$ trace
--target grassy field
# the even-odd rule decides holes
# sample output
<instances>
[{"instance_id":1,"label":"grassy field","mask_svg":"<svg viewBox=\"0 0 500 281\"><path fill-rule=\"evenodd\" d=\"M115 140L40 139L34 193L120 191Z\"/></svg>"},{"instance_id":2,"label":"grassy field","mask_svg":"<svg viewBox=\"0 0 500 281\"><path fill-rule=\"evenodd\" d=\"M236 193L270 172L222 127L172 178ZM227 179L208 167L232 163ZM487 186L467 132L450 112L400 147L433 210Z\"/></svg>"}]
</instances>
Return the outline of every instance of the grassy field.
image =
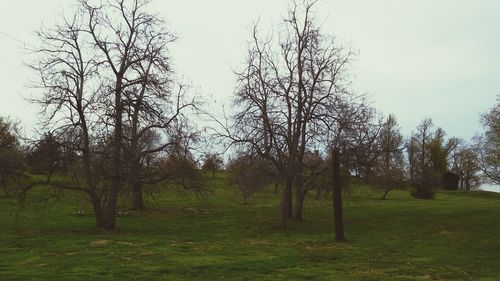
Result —
<instances>
[{"instance_id":1,"label":"grassy field","mask_svg":"<svg viewBox=\"0 0 500 281\"><path fill-rule=\"evenodd\" d=\"M278 197L271 191L257 195L249 204L243 205L234 188L227 186L221 174L211 182L214 192L204 201L171 192L148 202L149 210L141 214L129 214L118 217L119 230L112 233L100 233L93 229L93 216L77 214L80 208L88 208L76 195L68 195L64 200L43 208L31 201L27 210L18 213L16 205L10 200L0 198L0 280L423 280L500 280L500 196L484 192L478 193L440 192L435 200L414 200L404 190L390 193L387 200L379 200L380 194L355 189L345 202L346 243L334 243L330 200L306 200L305 221L291 223L290 229L285 232L275 229Z\"/></svg>"}]
</instances>

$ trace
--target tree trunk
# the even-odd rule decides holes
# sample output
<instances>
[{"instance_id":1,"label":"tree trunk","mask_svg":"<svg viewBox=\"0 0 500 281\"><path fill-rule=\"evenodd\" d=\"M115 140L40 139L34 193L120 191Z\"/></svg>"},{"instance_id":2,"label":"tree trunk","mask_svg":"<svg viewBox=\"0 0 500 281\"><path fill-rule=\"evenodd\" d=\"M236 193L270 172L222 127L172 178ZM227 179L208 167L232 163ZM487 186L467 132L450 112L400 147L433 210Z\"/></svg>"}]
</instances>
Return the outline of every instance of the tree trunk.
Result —
<instances>
[{"instance_id":1,"label":"tree trunk","mask_svg":"<svg viewBox=\"0 0 500 281\"><path fill-rule=\"evenodd\" d=\"M321 187L317 187L317 192L315 198L316 201L319 200L319 199L321 195L321 191L322 191Z\"/></svg>"},{"instance_id":2,"label":"tree trunk","mask_svg":"<svg viewBox=\"0 0 500 281\"><path fill-rule=\"evenodd\" d=\"M144 198L143 197L142 184L141 180L143 171L141 162L139 154L139 135L138 131L139 117L139 111L140 111L145 90L145 86L143 83L140 95L137 99L137 101L133 109L132 120L130 146L130 151L127 159L131 162L132 170L128 177L130 183L132 199L132 210L136 210L141 211L145 210Z\"/></svg>"},{"instance_id":3,"label":"tree trunk","mask_svg":"<svg viewBox=\"0 0 500 281\"><path fill-rule=\"evenodd\" d=\"M91 203L94 210L94 214L97 228L105 228L105 220L103 211L103 207L95 186L94 179L92 172L91 163L90 146L90 142L89 133L87 125L87 120L83 110L83 106L81 102L83 94L81 89L83 89L83 84L81 84L80 87L78 103L77 105L78 109L78 113L80 120L80 127L82 130L82 137L83 145L82 149L83 165L85 177L85 183L90 200ZM83 83L83 78L80 82Z\"/></svg>"},{"instance_id":4,"label":"tree trunk","mask_svg":"<svg viewBox=\"0 0 500 281\"><path fill-rule=\"evenodd\" d=\"M112 166L111 185L111 189L107 195L107 203L105 209L105 229L110 230L115 228L117 202L119 190L121 189L122 181L121 168L122 170L122 145L123 135L122 120L123 108L121 99L122 83L122 77L118 75L115 87L115 103L114 128L112 152Z\"/></svg>"},{"instance_id":5,"label":"tree trunk","mask_svg":"<svg viewBox=\"0 0 500 281\"><path fill-rule=\"evenodd\" d=\"M94 180L92 174L91 166L90 143L88 129L84 113L83 112L82 105L78 104L80 120L81 124L80 125L82 129L83 146L82 153L83 158L84 170L86 180L86 184L88 192L89 197L93 207L96 224L96 228L106 229L106 219L104 213L104 208L95 187Z\"/></svg>"},{"instance_id":6,"label":"tree trunk","mask_svg":"<svg viewBox=\"0 0 500 281\"><path fill-rule=\"evenodd\" d=\"M7 186L3 179L4 179L1 173L0 176L0 187L1 185L4 192L4 194L5 196L3 197L8 198L10 196L8 190Z\"/></svg>"},{"instance_id":7,"label":"tree trunk","mask_svg":"<svg viewBox=\"0 0 500 281\"><path fill-rule=\"evenodd\" d=\"M137 181L136 181L132 183L132 210L141 211L145 210L145 206L144 201L142 189L140 185Z\"/></svg>"},{"instance_id":8,"label":"tree trunk","mask_svg":"<svg viewBox=\"0 0 500 281\"><path fill-rule=\"evenodd\" d=\"M103 229L108 231L113 230L115 229L116 225L116 208L117 196L113 195L111 196L115 198L116 199L110 199L110 202L105 206L104 219L104 225Z\"/></svg>"},{"instance_id":9,"label":"tree trunk","mask_svg":"<svg viewBox=\"0 0 500 281\"><path fill-rule=\"evenodd\" d=\"M98 228L105 229L105 218L103 212L103 211L100 200L99 201L97 194L93 191L95 190L90 190L89 192L89 196L93 207L95 219L96 221L96 227Z\"/></svg>"},{"instance_id":10,"label":"tree trunk","mask_svg":"<svg viewBox=\"0 0 500 281\"><path fill-rule=\"evenodd\" d=\"M305 190L303 185L302 170L300 170L297 175L296 177L295 184L295 206L294 219L298 221L302 221L303 218L302 215L303 206L306 194L307 194L307 190Z\"/></svg>"},{"instance_id":11,"label":"tree trunk","mask_svg":"<svg viewBox=\"0 0 500 281\"><path fill-rule=\"evenodd\" d=\"M4 194L5 199L6 198L9 198L10 196L10 195L6 186L2 184L1 183L0 185L2 185L3 190Z\"/></svg>"},{"instance_id":12,"label":"tree trunk","mask_svg":"<svg viewBox=\"0 0 500 281\"><path fill-rule=\"evenodd\" d=\"M388 194L391 190L392 189L386 189L384 192L383 196L382 196L381 200L385 200Z\"/></svg>"},{"instance_id":13,"label":"tree trunk","mask_svg":"<svg viewBox=\"0 0 500 281\"><path fill-rule=\"evenodd\" d=\"M116 188L116 184L115 186L112 182L112 190L109 192L108 197L107 203L104 207L104 227L102 227L106 230L112 230L115 228L116 224L116 212L118 195L118 191Z\"/></svg>"},{"instance_id":14,"label":"tree trunk","mask_svg":"<svg viewBox=\"0 0 500 281\"><path fill-rule=\"evenodd\" d=\"M54 172L55 171L51 169L48 174L46 180L47 185L50 181Z\"/></svg>"},{"instance_id":15,"label":"tree trunk","mask_svg":"<svg viewBox=\"0 0 500 281\"><path fill-rule=\"evenodd\" d=\"M288 219L292 218L293 214L293 203L292 205L293 199L293 184L291 179L289 183L287 181L287 188L286 186L287 192L287 217Z\"/></svg>"},{"instance_id":16,"label":"tree trunk","mask_svg":"<svg viewBox=\"0 0 500 281\"><path fill-rule=\"evenodd\" d=\"M326 199L328 198L330 190L327 188L324 190L324 193L323 198Z\"/></svg>"},{"instance_id":17,"label":"tree trunk","mask_svg":"<svg viewBox=\"0 0 500 281\"><path fill-rule=\"evenodd\" d=\"M302 221L303 219L303 206L305 199L307 193L302 191L303 192L297 192L296 195L296 199L295 210L294 219L298 221Z\"/></svg>"},{"instance_id":18,"label":"tree trunk","mask_svg":"<svg viewBox=\"0 0 500 281\"><path fill-rule=\"evenodd\" d=\"M286 229L289 216L290 197L290 193L292 192L292 178L288 177L286 179L285 187L282 194L282 199L280 203L280 211L279 220L278 224L281 229Z\"/></svg>"},{"instance_id":19,"label":"tree trunk","mask_svg":"<svg viewBox=\"0 0 500 281\"><path fill-rule=\"evenodd\" d=\"M343 222L342 205L341 177L340 174L340 159L339 150L336 148L332 150L333 166L333 208L335 231L335 241L345 241Z\"/></svg>"}]
</instances>

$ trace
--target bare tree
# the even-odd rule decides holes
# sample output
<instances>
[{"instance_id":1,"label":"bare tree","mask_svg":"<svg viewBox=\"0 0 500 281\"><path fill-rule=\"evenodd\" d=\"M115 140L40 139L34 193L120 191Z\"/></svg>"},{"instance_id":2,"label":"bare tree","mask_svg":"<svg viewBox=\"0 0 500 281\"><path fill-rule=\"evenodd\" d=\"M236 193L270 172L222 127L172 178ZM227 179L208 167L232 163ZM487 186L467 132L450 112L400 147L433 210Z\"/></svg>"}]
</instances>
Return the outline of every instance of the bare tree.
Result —
<instances>
[{"instance_id":1,"label":"bare tree","mask_svg":"<svg viewBox=\"0 0 500 281\"><path fill-rule=\"evenodd\" d=\"M145 205L143 196L144 182L149 180L147 176L148 162L164 153L167 147L174 144L169 141L170 136L175 135L178 126L187 120L185 113L196 106L196 96L189 96L187 91L188 87L183 84L177 85L177 89L171 90L169 85L168 70L161 66L167 65L164 61L155 74L152 63L148 65L147 71L143 72L144 68L140 69L143 81L139 86L131 88L126 94L125 106L124 155L125 167L130 171L126 176L132 196L132 210L145 210ZM166 59L163 56L155 59Z\"/></svg>"},{"instance_id":2,"label":"bare tree","mask_svg":"<svg viewBox=\"0 0 500 281\"><path fill-rule=\"evenodd\" d=\"M109 82L105 98L109 99L111 124L113 133L112 147L111 184L106 213L110 214L106 221L107 228L114 228L115 222L115 215L117 198L119 193L124 185L123 178L123 141L124 137L123 120L127 90L137 85L145 85L150 76L134 69L147 69L154 65L160 68L167 68L163 52L172 39L172 35L165 30L163 21L146 10L147 0L133 0L129 1L121 0L102 2L96 5L87 0L81 0L81 5L85 11L87 24L85 31L91 35L95 47L103 58L103 69L107 71Z\"/></svg>"},{"instance_id":3,"label":"bare tree","mask_svg":"<svg viewBox=\"0 0 500 281\"><path fill-rule=\"evenodd\" d=\"M215 178L216 171L222 168L224 163L223 164L223 160L220 155L216 154L205 154L203 161L203 165L202 168L207 171L212 171L212 178Z\"/></svg>"},{"instance_id":4,"label":"bare tree","mask_svg":"<svg viewBox=\"0 0 500 281\"><path fill-rule=\"evenodd\" d=\"M42 135L41 139L35 141L31 146L27 154L27 163L30 167L31 173L38 174L47 174L46 181L50 182L52 175L58 172L63 172L68 166L72 165L71 157L74 156L71 150L65 150L58 140L57 136L52 132L48 131Z\"/></svg>"},{"instance_id":5,"label":"bare tree","mask_svg":"<svg viewBox=\"0 0 500 281\"><path fill-rule=\"evenodd\" d=\"M404 160L403 156L404 142L395 116L391 114L386 119L381 128L378 140L378 144L380 152L377 158L377 164L374 170L371 182L377 187L383 191L382 199L386 199L387 194L392 190L401 187L404 181Z\"/></svg>"},{"instance_id":6,"label":"bare tree","mask_svg":"<svg viewBox=\"0 0 500 281\"><path fill-rule=\"evenodd\" d=\"M82 30L84 13L80 9L73 18L64 20L62 24L56 26L52 29L43 29L36 33L41 41L41 47L34 52L38 57L38 62L32 65L33 69L39 73L41 80L40 86L43 90L43 97L33 99L42 105L42 115L46 117L44 126L54 127L55 134L68 136L67 141L63 144L80 154L83 168L83 175L86 180L82 186L72 185L59 185L60 188L75 189L87 193L94 209L97 227L105 227L105 217L103 212L102 199L99 194L98 187L94 180L92 162L91 139L96 138L100 128L93 128L92 120L98 119L96 115L98 95L101 85L92 81L97 80L97 73L101 63L95 53L89 50L87 44L89 39ZM31 185L27 188L31 188L35 185Z\"/></svg>"},{"instance_id":7,"label":"bare tree","mask_svg":"<svg viewBox=\"0 0 500 281\"><path fill-rule=\"evenodd\" d=\"M445 139L446 134L442 128L433 129L433 121L428 118L423 120L417 128L417 132L413 133L407 146L408 159L409 165L411 183L414 188L412 195L418 198L422 198L426 199L434 197L435 188L441 184L443 174L448 170L449 162L451 158L453 150L457 147L458 141L456 138Z\"/></svg>"},{"instance_id":8,"label":"bare tree","mask_svg":"<svg viewBox=\"0 0 500 281\"><path fill-rule=\"evenodd\" d=\"M453 152L452 159L453 161L451 171L455 173L459 176L459 186L461 190L465 190L467 191L476 189L480 183L480 178L478 172L480 171L476 156L472 147L467 145L461 145Z\"/></svg>"},{"instance_id":9,"label":"bare tree","mask_svg":"<svg viewBox=\"0 0 500 281\"><path fill-rule=\"evenodd\" d=\"M483 174L484 178L488 181L496 184L500 184L500 97L497 97L497 103L487 112L481 116L481 121L485 130L485 133L481 135L476 135L474 139L474 150L476 154L478 164Z\"/></svg>"},{"instance_id":10,"label":"bare tree","mask_svg":"<svg viewBox=\"0 0 500 281\"><path fill-rule=\"evenodd\" d=\"M238 111L231 125L220 123L225 130L216 132L220 136L226 137L233 144L241 145L243 150L256 154L270 162L277 170L284 183L284 187L280 206L279 225L284 228L292 214L292 191L294 186L296 194L300 194L303 187L302 166L305 152L321 141L324 134L338 123L337 113L340 104L351 98L352 94L347 89L349 78L348 68L353 53L337 42L334 37L323 34L316 22L312 9L317 1L306 1L300 4L293 3L284 20L283 29L279 31L278 42L271 36L263 38L259 35L258 24L254 26L253 32L244 69L237 73L238 84L234 104Z\"/></svg>"},{"instance_id":11,"label":"bare tree","mask_svg":"<svg viewBox=\"0 0 500 281\"><path fill-rule=\"evenodd\" d=\"M408 146L408 154L410 166L411 182L415 189L413 195L418 198L432 198L434 195L434 188L436 184L435 177L431 176L430 163L430 154L428 146L432 139L432 130L433 124L431 119L424 119L417 128L417 132L410 137L410 142Z\"/></svg>"},{"instance_id":12,"label":"bare tree","mask_svg":"<svg viewBox=\"0 0 500 281\"><path fill-rule=\"evenodd\" d=\"M160 178L166 188L172 186L177 187L180 192L190 192L201 198L205 197L210 191L206 186L206 176L200 168L199 161L193 153L194 149L192 146L200 140L199 133L195 130L190 128L185 124L176 131L177 133L170 136L170 142L172 145L167 146L165 155L160 160L156 166L159 171Z\"/></svg>"},{"instance_id":13,"label":"bare tree","mask_svg":"<svg viewBox=\"0 0 500 281\"><path fill-rule=\"evenodd\" d=\"M348 122L349 126L342 128L342 132L337 139L337 146L342 152L341 162L344 168L349 170L349 172L362 181L368 182L373 173L377 165L377 161L381 153L379 139L383 125L383 119L377 118L375 109L369 107L365 104L360 104Z\"/></svg>"},{"instance_id":14,"label":"bare tree","mask_svg":"<svg viewBox=\"0 0 500 281\"><path fill-rule=\"evenodd\" d=\"M123 172L125 168L123 161L124 149L124 128L123 119L126 102L130 101L128 93L136 90L154 79L140 71L144 66L153 65L164 68L166 45L172 41L172 35L164 29L163 22L154 15L147 12L147 0L122 0L96 1L80 0L75 15L52 29L44 29L38 33L42 46L34 52L38 55L38 63L33 65L34 69L40 73L42 87L45 91L43 97L35 99L43 106L42 114L46 117L46 125L52 127L60 136L64 136L64 145L80 154L84 180L75 175L72 183L57 183L56 187L83 191L87 193L94 209L97 227L111 230L115 227L117 199L125 184Z\"/></svg>"},{"instance_id":15,"label":"bare tree","mask_svg":"<svg viewBox=\"0 0 500 281\"><path fill-rule=\"evenodd\" d=\"M244 155L239 155L230 161L228 165L228 177L231 184L235 184L239 189L243 198L243 204L247 204L248 199L254 194L260 191L269 183L270 183L273 177L272 172L264 159L250 155Z\"/></svg>"}]
</instances>

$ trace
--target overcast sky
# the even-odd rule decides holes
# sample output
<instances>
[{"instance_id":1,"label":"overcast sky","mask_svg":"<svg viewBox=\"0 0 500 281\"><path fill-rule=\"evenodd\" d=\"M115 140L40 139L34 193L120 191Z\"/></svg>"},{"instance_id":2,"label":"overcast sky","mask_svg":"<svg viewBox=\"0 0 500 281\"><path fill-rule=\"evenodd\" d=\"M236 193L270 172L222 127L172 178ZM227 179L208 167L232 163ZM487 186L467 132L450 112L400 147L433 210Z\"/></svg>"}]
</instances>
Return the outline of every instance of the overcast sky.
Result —
<instances>
[{"instance_id":1,"label":"overcast sky","mask_svg":"<svg viewBox=\"0 0 500 281\"><path fill-rule=\"evenodd\" d=\"M321 0L317 6L317 17L323 21L323 32L333 34L360 52L353 65L354 88L357 92L370 94L374 106L384 114L395 113L406 135L424 118L430 117L451 136L461 137L467 140L480 130L479 114L492 106L500 92L500 1L476 0L410 0ZM169 28L180 37L173 47L171 54L176 72L192 81L203 95L210 96L220 104L228 104L235 85L234 69L238 69L245 58L251 26L259 17L262 29L278 25L290 2L285 0L210 0L155 0L152 8L167 21ZM25 102L21 96L29 97L32 92L28 85L33 75L24 65L30 59L19 40L28 43L33 42L33 31L39 29L42 23L49 26L61 18L62 13L71 13L72 0L2 0L3 4L0 10L0 115L20 119L29 132L37 121L37 107Z\"/></svg>"}]
</instances>

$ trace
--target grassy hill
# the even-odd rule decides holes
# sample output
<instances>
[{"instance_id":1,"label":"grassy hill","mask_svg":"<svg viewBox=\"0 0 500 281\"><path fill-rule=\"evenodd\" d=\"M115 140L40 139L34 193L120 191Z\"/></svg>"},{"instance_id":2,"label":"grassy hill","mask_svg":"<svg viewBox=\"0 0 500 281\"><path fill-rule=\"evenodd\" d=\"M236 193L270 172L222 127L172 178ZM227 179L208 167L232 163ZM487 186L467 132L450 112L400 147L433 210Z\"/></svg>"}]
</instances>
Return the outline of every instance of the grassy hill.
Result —
<instances>
[{"instance_id":1,"label":"grassy hill","mask_svg":"<svg viewBox=\"0 0 500 281\"><path fill-rule=\"evenodd\" d=\"M86 203L76 194L67 194L64 199L43 207L32 199L26 210L19 210L11 200L0 199L0 280L500 280L500 195L490 193L439 192L435 200L417 200L409 197L408 192L398 191L390 193L387 200L379 200L380 195L364 188L354 189L345 200L346 243L334 243L331 200L308 198L305 207L305 222L291 222L289 231L284 232L274 228L279 197L270 190L257 195L247 205L243 205L234 187L227 186L222 173L210 182L215 192L203 201L171 191L149 201L147 213L122 214L118 220L119 230L112 233L100 233L93 229L94 221Z\"/></svg>"}]
</instances>

